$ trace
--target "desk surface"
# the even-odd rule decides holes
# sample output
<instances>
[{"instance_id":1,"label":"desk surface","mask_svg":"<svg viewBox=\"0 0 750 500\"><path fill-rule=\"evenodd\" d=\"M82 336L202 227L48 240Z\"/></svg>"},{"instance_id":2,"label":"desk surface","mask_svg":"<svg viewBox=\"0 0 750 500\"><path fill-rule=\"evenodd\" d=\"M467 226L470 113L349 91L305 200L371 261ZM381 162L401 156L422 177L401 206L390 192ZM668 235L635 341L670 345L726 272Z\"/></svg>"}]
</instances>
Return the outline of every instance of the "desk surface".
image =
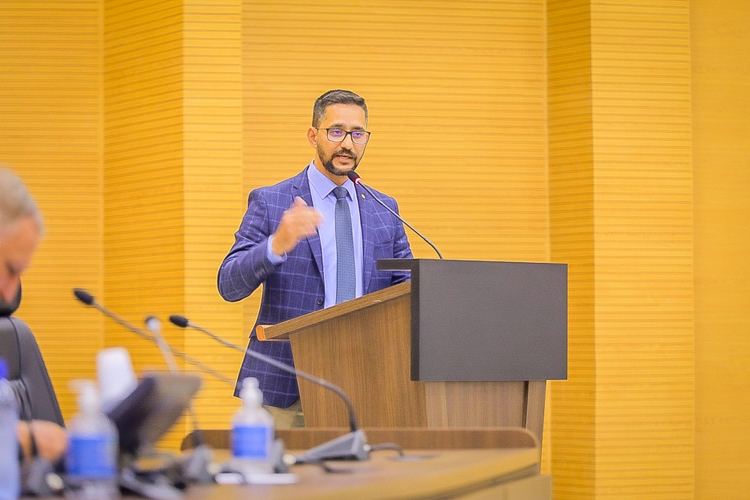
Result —
<instances>
[{"instance_id":1,"label":"desk surface","mask_svg":"<svg viewBox=\"0 0 750 500\"><path fill-rule=\"evenodd\" d=\"M184 500L232 500L236 499L271 500L297 499L301 500L332 499L446 499L457 498L473 500L502 498L506 500L551 500L551 478L539 474L540 453L533 436L524 429L503 428L499 429L430 430L426 429L367 429L369 443L397 443L405 449L406 460L392 450L372 451L370 460L355 462L327 462L328 467L348 473L329 473L314 465L295 465L290 470L299 477L298 483L285 485L192 485L185 491ZM304 450L345 433L347 429L301 429L276 432L290 450ZM215 461L222 463L229 458L227 429L203 432L204 441L213 448ZM141 498L127 495L124 499Z\"/></svg>"},{"instance_id":2,"label":"desk surface","mask_svg":"<svg viewBox=\"0 0 750 500\"><path fill-rule=\"evenodd\" d=\"M350 471L349 473L327 473L319 466L309 465L292 467L292 471L299 476L299 482L291 485L193 485L186 492L186 499L228 500L252 498L256 500L295 499L305 500L324 499L450 498L454 498L497 485L539 476L537 470L539 459L537 449L477 449L471 450L411 450L406 453L408 459L397 459L398 455L392 451L373 452L371 460L359 462L328 462L331 468Z\"/></svg>"}]
</instances>

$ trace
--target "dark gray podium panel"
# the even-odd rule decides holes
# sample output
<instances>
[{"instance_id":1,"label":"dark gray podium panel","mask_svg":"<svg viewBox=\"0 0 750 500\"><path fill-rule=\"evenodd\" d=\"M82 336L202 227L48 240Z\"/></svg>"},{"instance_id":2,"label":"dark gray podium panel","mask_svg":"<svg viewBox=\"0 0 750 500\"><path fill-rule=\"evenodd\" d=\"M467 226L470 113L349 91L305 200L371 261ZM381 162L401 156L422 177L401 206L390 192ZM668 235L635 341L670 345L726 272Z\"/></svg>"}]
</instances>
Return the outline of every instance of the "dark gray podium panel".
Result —
<instances>
[{"instance_id":1,"label":"dark gray podium panel","mask_svg":"<svg viewBox=\"0 0 750 500\"><path fill-rule=\"evenodd\" d=\"M412 362L411 379L415 381L502 381L567 379L567 264L406 259L378 260L378 270L411 270L411 308Z\"/></svg>"}]
</instances>

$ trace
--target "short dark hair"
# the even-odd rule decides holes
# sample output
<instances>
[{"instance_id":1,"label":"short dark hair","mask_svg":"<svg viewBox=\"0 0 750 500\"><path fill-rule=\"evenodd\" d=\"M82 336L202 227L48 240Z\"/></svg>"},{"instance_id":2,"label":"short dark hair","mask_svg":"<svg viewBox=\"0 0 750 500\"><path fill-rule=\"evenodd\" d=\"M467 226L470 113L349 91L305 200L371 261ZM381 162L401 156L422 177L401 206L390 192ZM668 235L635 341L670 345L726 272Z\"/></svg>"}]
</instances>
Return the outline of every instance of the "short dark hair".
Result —
<instances>
[{"instance_id":1,"label":"short dark hair","mask_svg":"<svg viewBox=\"0 0 750 500\"><path fill-rule=\"evenodd\" d=\"M327 107L334 104L351 104L359 106L364 110L366 123L369 116L365 99L353 92L346 90L337 89L328 91L319 97L315 102L313 110L312 127L318 127L320 123L324 118Z\"/></svg>"}]
</instances>

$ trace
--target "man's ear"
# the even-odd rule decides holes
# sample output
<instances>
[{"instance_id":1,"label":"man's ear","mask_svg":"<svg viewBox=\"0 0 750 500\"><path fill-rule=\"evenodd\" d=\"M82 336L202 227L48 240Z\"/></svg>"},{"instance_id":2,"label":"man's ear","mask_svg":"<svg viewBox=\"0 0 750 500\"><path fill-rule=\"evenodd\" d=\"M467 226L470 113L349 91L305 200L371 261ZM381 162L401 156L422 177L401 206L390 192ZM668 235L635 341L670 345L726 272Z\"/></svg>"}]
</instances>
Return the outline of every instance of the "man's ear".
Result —
<instances>
[{"instance_id":1,"label":"man's ear","mask_svg":"<svg viewBox=\"0 0 750 500\"><path fill-rule=\"evenodd\" d=\"M317 148L317 142L316 138L318 130L318 129L314 128L313 126L309 127L307 133L307 137L309 142L312 147Z\"/></svg>"}]
</instances>

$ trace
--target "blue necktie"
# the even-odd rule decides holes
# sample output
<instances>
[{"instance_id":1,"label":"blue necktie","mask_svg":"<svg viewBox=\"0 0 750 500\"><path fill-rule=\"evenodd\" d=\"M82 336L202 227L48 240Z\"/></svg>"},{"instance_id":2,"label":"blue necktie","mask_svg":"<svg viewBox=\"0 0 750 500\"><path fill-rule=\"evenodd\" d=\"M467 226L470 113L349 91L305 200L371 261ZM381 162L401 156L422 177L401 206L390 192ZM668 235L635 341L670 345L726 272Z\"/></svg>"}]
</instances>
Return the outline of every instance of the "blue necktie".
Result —
<instances>
[{"instance_id":1,"label":"blue necktie","mask_svg":"<svg viewBox=\"0 0 750 500\"><path fill-rule=\"evenodd\" d=\"M337 199L335 207L335 228L336 248L337 270L337 282L336 303L338 303L355 298L356 288L353 236L351 216L347 200L347 190L343 187L335 187L333 192Z\"/></svg>"}]
</instances>

